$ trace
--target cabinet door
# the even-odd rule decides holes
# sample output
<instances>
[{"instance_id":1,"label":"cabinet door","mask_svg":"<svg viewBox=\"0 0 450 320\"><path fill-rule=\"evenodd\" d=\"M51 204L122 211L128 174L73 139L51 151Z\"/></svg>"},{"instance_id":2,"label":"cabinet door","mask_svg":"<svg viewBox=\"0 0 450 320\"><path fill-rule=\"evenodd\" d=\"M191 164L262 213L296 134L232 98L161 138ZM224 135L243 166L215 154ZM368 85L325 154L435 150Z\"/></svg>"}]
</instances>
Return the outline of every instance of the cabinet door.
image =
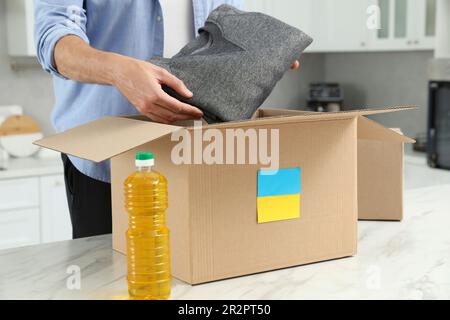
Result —
<instances>
[{"instance_id":1,"label":"cabinet door","mask_svg":"<svg viewBox=\"0 0 450 320\"><path fill-rule=\"evenodd\" d=\"M434 0L429 1L425 0L371 0L372 4L378 6L380 10L380 29L370 31L370 49L375 50L410 50L433 49L433 44L435 17L433 10L435 6ZM425 36L428 31L429 36Z\"/></svg>"},{"instance_id":2,"label":"cabinet door","mask_svg":"<svg viewBox=\"0 0 450 320\"><path fill-rule=\"evenodd\" d=\"M273 0L245 0L245 7L246 11L252 11L265 13L278 19L288 24L298 28L314 38L314 41L312 45L306 49L306 52L322 51L324 42L321 40L324 35L324 29L320 19L313 13L318 12L325 11L327 0L285 0L281 1Z\"/></svg>"},{"instance_id":3,"label":"cabinet door","mask_svg":"<svg viewBox=\"0 0 450 320\"><path fill-rule=\"evenodd\" d=\"M9 179L0 181L0 211L9 211L17 209L22 209L35 207L39 207L39 183L38 178L22 178L20 179Z\"/></svg>"},{"instance_id":4,"label":"cabinet door","mask_svg":"<svg viewBox=\"0 0 450 320\"><path fill-rule=\"evenodd\" d=\"M415 6L415 19L416 23L414 27L415 27L415 35L414 39L412 39L414 47L419 50L419 49L426 50L431 50L435 48L436 20L436 10L437 0L414 0L416 5Z\"/></svg>"},{"instance_id":5,"label":"cabinet door","mask_svg":"<svg viewBox=\"0 0 450 320\"><path fill-rule=\"evenodd\" d=\"M266 13L302 30L311 36L314 40L311 46L305 51L308 52L360 51L367 50L368 32L366 25L367 16L366 11L371 0L286 0L282 1L270 0L246 0L247 10Z\"/></svg>"},{"instance_id":6,"label":"cabinet door","mask_svg":"<svg viewBox=\"0 0 450 320\"><path fill-rule=\"evenodd\" d=\"M358 51L367 50L368 35L367 22L367 9L370 4L369 0L321 0L323 8L314 11L315 23L325 25L321 40L324 41L324 46L325 51Z\"/></svg>"},{"instance_id":7,"label":"cabinet door","mask_svg":"<svg viewBox=\"0 0 450 320\"><path fill-rule=\"evenodd\" d=\"M34 209L29 209L0 211L0 250L5 249L18 247L22 246L40 244L39 215L39 208Z\"/></svg>"},{"instance_id":8,"label":"cabinet door","mask_svg":"<svg viewBox=\"0 0 450 320\"><path fill-rule=\"evenodd\" d=\"M6 0L6 22L7 28L8 50L9 55L14 56L35 56L36 54L34 43L34 23L33 0Z\"/></svg>"},{"instance_id":9,"label":"cabinet door","mask_svg":"<svg viewBox=\"0 0 450 320\"><path fill-rule=\"evenodd\" d=\"M379 29L370 30L371 36L371 48L377 50L409 50L412 44L411 36L412 38L410 22L411 23L412 6L410 1L406 0L373 0L371 3L379 7Z\"/></svg>"},{"instance_id":10,"label":"cabinet door","mask_svg":"<svg viewBox=\"0 0 450 320\"><path fill-rule=\"evenodd\" d=\"M46 243L49 242L59 241L72 239L72 229L65 190L64 177L61 175L52 176L40 177L41 202L41 226L42 242Z\"/></svg>"}]
</instances>

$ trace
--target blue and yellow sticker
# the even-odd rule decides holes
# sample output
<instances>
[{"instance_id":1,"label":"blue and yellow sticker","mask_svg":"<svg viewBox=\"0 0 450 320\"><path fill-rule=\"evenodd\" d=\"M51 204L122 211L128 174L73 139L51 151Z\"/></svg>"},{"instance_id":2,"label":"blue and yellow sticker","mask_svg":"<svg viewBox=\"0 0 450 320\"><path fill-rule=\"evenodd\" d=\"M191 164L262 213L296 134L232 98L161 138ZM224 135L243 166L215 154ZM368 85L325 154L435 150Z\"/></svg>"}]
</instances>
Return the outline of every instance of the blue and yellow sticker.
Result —
<instances>
[{"instance_id":1,"label":"blue and yellow sticker","mask_svg":"<svg viewBox=\"0 0 450 320\"><path fill-rule=\"evenodd\" d=\"M300 218L301 184L301 168L285 168L287 169L269 170L258 170L257 197L257 203L258 223L262 223Z\"/></svg>"}]
</instances>

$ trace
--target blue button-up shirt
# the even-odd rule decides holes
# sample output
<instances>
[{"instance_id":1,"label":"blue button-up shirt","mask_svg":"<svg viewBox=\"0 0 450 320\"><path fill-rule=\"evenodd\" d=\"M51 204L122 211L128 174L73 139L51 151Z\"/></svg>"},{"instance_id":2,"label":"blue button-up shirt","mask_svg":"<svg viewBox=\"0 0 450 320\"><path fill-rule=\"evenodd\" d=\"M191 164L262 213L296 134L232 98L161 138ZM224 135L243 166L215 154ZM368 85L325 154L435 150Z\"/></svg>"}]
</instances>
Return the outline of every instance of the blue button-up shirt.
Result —
<instances>
[{"instance_id":1,"label":"blue button-up shirt","mask_svg":"<svg viewBox=\"0 0 450 320\"><path fill-rule=\"evenodd\" d=\"M143 60L148 60L155 56L162 56L164 47L163 14L159 0L35 0L35 37L38 59L44 69L53 75L54 83L55 104L52 115L52 122L57 132L61 132L66 130L106 116L115 115L128 115L137 114L137 111L115 87L106 85L81 83L64 78L57 70L54 63L53 54L55 45L60 38L67 35L76 35L97 49L113 52ZM109 161L96 163L70 156L71 161L78 170L92 178L106 182L110 182L110 172ZM241 8L243 0L193 0L193 7L195 26L196 31L202 26L209 13L220 4L227 3Z\"/></svg>"}]
</instances>

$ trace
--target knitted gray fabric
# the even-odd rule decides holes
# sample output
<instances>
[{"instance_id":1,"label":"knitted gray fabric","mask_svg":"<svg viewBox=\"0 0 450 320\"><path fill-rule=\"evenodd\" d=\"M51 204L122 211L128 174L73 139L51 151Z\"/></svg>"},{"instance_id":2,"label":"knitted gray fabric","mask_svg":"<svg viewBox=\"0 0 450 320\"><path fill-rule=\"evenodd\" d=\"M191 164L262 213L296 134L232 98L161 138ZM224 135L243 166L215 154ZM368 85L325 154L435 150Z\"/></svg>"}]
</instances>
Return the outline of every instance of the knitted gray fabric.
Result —
<instances>
[{"instance_id":1,"label":"knitted gray fabric","mask_svg":"<svg viewBox=\"0 0 450 320\"><path fill-rule=\"evenodd\" d=\"M248 119L266 99L272 91L276 84L290 67L294 61L299 59L301 52L313 42L310 37L301 31L265 14L241 11L229 5L223 5L211 12L203 28L199 30L200 35L188 44L176 55L170 59L157 58L150 61L164 68L182 80L195 95L190 99L182 98L171 89L164 86L165 91L177 99L198 107L204 112L205 118L209 123Z\"/></svg>"}]
</instances>

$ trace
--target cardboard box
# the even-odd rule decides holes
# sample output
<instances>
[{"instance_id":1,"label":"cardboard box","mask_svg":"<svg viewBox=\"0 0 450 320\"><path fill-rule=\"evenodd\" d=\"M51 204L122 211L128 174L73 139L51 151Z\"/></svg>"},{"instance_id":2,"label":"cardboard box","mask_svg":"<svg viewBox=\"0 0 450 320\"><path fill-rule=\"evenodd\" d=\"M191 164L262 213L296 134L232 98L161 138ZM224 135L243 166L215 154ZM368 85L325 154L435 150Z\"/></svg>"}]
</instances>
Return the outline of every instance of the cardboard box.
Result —
<instances>
[{"instance_id":1,"label":"cardboard box","mask_svg":"<svg viewBox=\"0 0 450 320\"><path fill-rule=\"evenodd\" d=\"M370 139L366 139L361 136L358 139L358 216L359 220L400 221L403 219L403 213L404 147L404 143L412 143L411 139L402 141L387 138L378 140ZM286 116L298 115L317 114L316 112L293 110L271 109L260 109L254 116L254 118L263 117ZM401 129L395 128L395 132L403 135Z\"/></svg>"},{"instance_id":2,"label":"cardboard box","mask_svg":"<svg viewBox=\"0 0 450 320\"><path fill-rule=\"evenodd\" d=\"M409 138L387 129L363 116L368 115L410 109L409 106L335 113L311 114L295 114L285 110L282 115L269 111L259 111L252 120L206 126L202 129L216 129L222 133L230 129L279 130L279 168L301 168L301 196L299 218L258 224L257 198L258 194L258 170L266 166L260 161L256 164L223 165L191 164L176 165L172 162L171 153L177 142L171 140L171 134L186 129L146 121L142 118L107 117L36 142L41 146L97 162L111 158L112 177L113 249L126 253L125 233L128 223L128 218L123 205L123 181L134 169L134 155L137 151L150 150L155 153L157 170L163 173L168 179L169 205L167 221L171 234L172 275L184 281L193 284L355 255L357 246L358 195L357 191L358 139L381 141L412 142ZM194 137L198 129L187 128ZM245 156L249 159L250 155L247 149Z\"/></svg>"},{"instance_id":3,"label":"cardboard box","mask_svg":"<svg viewBox=\"0 0 450 320\"><path fill-rule=\"evenodd\" d=\"M404 143L400 141L377 141L373 140L359 139L358 142L358 214L360 220L382 220L401 221L403 218L403 168ZM401 129L391 129L398 133L402 134Z\"/></svg>"}]
</instances>

